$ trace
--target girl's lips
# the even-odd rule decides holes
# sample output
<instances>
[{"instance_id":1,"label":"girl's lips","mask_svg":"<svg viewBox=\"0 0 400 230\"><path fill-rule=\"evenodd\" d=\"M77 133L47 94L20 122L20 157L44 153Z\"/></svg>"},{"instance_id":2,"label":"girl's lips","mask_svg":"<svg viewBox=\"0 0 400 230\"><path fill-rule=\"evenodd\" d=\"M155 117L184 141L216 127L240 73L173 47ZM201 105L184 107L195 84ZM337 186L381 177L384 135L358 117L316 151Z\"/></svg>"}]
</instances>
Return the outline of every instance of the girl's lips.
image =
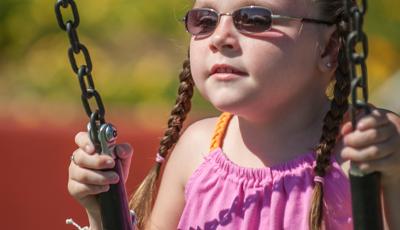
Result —
<instances>
[{"instance_id":1,"label":"girl's lips","mask_svg":"<svg viewBox=\"0 0 400 230\"><path fill-rule=\"evenodd\" d=\"M230 65L226 64L216 64L214 65L213 65L210 71L210 76L212 75L225 76L232 75L236 75L243 76L248 74Z\"/></svg>"},{"instance_id":2,"label":"girl's lips","mask_svg":"<svg viewBox=\"0 0 400 230\"><path fill-rule=\"evenodd\" d=\"M243 75L241 75L233 73L215 73L209 76L211 76L211 77L220 81L228 81L240 78L241 76L245 76Z\"/></svg>"}]
</instances>

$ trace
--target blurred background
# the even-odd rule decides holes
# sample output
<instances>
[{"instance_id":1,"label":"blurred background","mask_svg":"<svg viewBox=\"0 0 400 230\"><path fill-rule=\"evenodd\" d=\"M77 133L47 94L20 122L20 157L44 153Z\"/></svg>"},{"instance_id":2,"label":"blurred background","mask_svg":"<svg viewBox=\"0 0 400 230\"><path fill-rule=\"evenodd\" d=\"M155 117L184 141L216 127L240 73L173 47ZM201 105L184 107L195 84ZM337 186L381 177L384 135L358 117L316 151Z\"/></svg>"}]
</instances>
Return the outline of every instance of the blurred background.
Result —
<instances>
[{"instance_id":1,"label":"blurred background","mask_svg":"<svg viewBox=\"0 0 400 230\"><path fill-rule=\"evenodd\" d=\"M68 62L67 51L69 44L66 33L60 30L56 22L54 11L55 0L0 0L0 137L2 161L1 173L2 179L0 197L0 229L73 229L65 224L65 218L72 217L82 224L86 224L85 213L66 192L67 170L70 155L75 148L74 137L77 132L86 128L87 118L80 101L80 94L78 82ZM150 2L143 0L100 0L96 1L77 1L81 23L78 29L80 41L88 47L94 67L93 74L96 88L100 93L106 108L106 119L115 125L119 132L119 142L130 142L135 148L134 161L128 183L128 193L132 192L137 183L141 180L154 161L154 156L170 110L174 103L178 82L177 78L186 55L189 38L179 20L190 7L191 1L173 0L154 0ZM369 10L365 28L369 36L370 52L368 60L370 99L372 103L400 113L399 87L400 83L400 15L394 10L400 8L400 2L396 0L369 1ZM189 116L189 123L200 118L219 114L196 93L193 102L193 111ZM62 12L67 16L71 15L69 9Z\"/></svg>"}]
</instances>

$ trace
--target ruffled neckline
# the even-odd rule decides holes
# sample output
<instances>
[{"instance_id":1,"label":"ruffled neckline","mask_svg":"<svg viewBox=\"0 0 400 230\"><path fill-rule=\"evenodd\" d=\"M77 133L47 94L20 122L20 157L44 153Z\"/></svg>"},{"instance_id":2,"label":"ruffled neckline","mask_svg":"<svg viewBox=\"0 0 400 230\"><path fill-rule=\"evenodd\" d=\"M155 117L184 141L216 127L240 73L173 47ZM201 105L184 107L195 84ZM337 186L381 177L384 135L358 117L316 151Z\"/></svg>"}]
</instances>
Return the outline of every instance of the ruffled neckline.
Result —
<instances>
[{"instance_id":1,"label":"ruffled neckline","mask_svg":"<svg viewBox=\"0 0 400 230\"><path fill-rule=\"evenodd\" d=\"M258 168L254 168L241 166L230 160L229 158L219 146L209 153L206 157L206 161L213 161L221 172L226 175L233 175L240 178L255 181L266 180L270 181L274 178L283 176L287 174L297 174L305 169L312 169L315 164L315 152L311 151L306 153L300 154L294 158L288 161L269 166Z\"/></svg>"}]
</instances>

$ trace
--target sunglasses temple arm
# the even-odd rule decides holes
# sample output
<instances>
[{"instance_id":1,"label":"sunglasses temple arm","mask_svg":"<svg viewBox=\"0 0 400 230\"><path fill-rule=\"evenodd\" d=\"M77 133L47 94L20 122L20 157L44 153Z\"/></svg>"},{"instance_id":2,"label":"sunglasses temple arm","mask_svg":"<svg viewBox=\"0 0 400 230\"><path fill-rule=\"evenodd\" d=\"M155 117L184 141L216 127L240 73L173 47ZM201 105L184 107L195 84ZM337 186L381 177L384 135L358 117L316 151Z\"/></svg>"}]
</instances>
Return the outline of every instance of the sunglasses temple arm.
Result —
<instances>
[{"instance_id":1,"label":"sunglasses temple arm","mask_svg":"<svg viewBox=\"0 0 400 230\"><path fill-rule=\"evenodd\" d=\"M321 24L330 25L334 25L335 23L336 22L331 22L327 21L314 19L306 18L302 18L302 21L305 22L314 23Z\"/></svg>"},{"instance_id":2,"label":"sunglasses temple arm","mask_svg":"<svg viewBox=\"0 0 400 230\"><path fill-rule=\"evenodd\" d=\"M336 23L322 20L307 18L301 18L288 16L280 15L271 15L271 18L276 20L276 19L280 20L278 19L296 20L304 22L313 23L321 24L332 25Z\"/></svg>"},{"instance_id":3,"label":"sunglasses temple arm","mask_svg":"<svg viewBox=\"0 0 400 230\"><path fill-rule=\"evenodd\" d=\"M281 15L271 15L272 20L273 19L278 19L279 21L279 19L294 20L298 20L300 21L304 19L302 18L293 17Z\"/></svg>"}]
</instances>

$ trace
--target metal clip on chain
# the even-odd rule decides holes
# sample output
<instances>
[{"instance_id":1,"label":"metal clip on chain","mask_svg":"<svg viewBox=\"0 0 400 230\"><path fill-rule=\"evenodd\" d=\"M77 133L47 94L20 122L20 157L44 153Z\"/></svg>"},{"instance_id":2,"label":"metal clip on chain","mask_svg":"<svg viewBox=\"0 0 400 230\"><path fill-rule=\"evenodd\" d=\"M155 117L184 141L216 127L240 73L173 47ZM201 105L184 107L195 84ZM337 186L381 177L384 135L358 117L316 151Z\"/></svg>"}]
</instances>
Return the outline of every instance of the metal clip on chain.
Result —
<instances>
[{"instance_id":1,"label":"metal clip on chain","mask_svg":"<svg viewBox=\"0 0 400 230\"><path fill-rule=\"evenodd\" d=\"M73 0L57 0L55 7L55 11L58 24L62 30L66 31L70 42L70 47L68 50L68 56L71 67L73 71L77 76L82 94L81 95L82 104L87 115L90 119L88 126L89 135L91 140L95 146L96 152L112 156L115 160L115 166L113 170L121 177L120 181L116 184L110 185L110 191L98 195L98 199L101 207L102 225L104 230L132 230L132 219L129 211L127 197L124 184L121 162L114 153L117 131L111 124L105 122L105 109L100 95L95 88L92 73L93 66L88 49L79 41L79 37L77 32L77 28L80 22L79 15L76 4ZM65 22L61 10L63 8L70 8L72 12L73 18ZM77 64L76 55L83 54L85 63L81 65ZM72 224L79 229L85 230L70 219L69 218L67 223ZM89 101L94 99L96 108L92 109Z\"/></svg>"},{"instance_id":2,"label":"metal clip on chain","mask_svg":"<svg viewBox=\"0 0 400 230\"><path fill-rule=\"evenodd\" d=\"M362 31L364 16L367 10L367 0L362 0L360 8L353 0L345 0L347 13L350 18L351 32L347 35L346 48L347 57L349 64L351 83L351 119L354 130L357 124L356 115L359 110L364 111L366 115L372 113L368 103L367 67L366 62L368 54L368 42L366 34ZM375 172L367 174L360 171L353 163L349 172L351 185L354 228L356 230L379 230L383 229L383 225L382 210L380 196L380 172ZM357 54L356 47L359 43L361 50ZM362 99L358 98L359 89L361 91Z\"/></svg>"}]
</instances>

